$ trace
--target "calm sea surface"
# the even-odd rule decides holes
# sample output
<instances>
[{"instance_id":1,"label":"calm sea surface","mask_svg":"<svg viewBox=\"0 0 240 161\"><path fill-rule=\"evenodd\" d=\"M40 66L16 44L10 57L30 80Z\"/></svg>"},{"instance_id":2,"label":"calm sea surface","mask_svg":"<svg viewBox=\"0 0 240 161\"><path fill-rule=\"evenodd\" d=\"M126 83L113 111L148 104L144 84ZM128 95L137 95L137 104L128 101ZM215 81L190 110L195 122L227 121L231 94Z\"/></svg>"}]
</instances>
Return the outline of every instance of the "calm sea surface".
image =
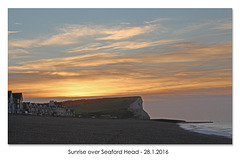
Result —
<instances>
[{"instance_id":1,"label":"calm sea surface","mask_svg":"<svg viewBox=\"0 0 240 161\"><path fill-rule=\"evenodd\" d=\"M204 134L213 135L226 136L224 137L232 138L232 122L215 122L213 123L179 123L180 127L186 130L190 130L191 131L200 133Z\"/></svg>"}]
</instances>

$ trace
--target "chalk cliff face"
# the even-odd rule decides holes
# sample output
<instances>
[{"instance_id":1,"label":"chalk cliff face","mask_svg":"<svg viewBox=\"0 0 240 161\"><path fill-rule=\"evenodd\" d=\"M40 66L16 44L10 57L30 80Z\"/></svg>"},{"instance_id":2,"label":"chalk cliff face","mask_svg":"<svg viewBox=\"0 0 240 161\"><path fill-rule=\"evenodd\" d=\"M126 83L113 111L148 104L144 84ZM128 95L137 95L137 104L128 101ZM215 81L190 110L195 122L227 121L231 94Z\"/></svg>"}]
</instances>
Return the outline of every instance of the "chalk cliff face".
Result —
<instances>
[{"instance_id":1,"label":"chalk cliff face","mask_svg":"<svg viewBox=\"0 0 240 161\"><path fill-rule=\"evenodd\" d=\"M141 119L150 119L149 115L143 110L143 101L141 97L137 97L136 101L131 104L130 105L128 109L129 111L133 112L134 116L134 118Z\"/></svg>"}]
</instances>

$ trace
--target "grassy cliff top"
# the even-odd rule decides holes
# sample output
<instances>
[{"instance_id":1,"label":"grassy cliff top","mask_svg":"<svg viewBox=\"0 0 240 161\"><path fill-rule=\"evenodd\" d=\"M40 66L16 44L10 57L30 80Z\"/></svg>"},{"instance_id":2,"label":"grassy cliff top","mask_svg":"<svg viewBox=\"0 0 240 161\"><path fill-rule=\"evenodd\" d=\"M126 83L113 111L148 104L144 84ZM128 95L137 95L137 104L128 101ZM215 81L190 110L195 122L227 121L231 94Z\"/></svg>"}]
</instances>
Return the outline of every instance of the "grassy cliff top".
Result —
<instances>
[{"instance_id":1,"label":"grassy cliff top","mask_svg":"<svg viewBox=\"0 0 240 161\"><path fill-rule=\"evenodd\" d=\"M127 110L130 104L137 100L138 98L142 98L139 96L136 96L132 97L120 97L108 98L90 99L86 99L76 100L66 101L62 102L63 105L70 109L72 109L74 110L76 114L86 113L99 112L113 112L115 113L119 111Z\"/></svg>"}]
</instances>

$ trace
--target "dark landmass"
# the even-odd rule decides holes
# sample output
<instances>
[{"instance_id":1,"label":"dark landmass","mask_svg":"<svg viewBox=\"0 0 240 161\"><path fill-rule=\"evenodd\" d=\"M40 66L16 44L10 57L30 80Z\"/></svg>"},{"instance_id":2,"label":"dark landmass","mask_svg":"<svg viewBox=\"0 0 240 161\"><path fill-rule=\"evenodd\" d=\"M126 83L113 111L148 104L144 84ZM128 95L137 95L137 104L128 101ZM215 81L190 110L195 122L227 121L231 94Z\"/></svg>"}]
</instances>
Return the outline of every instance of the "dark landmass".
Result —
<instances>
[{"instance_id":1,"label":"dark landmass","mask_svg":"<svg viewBox=\"0 0 240 161\"><path fill-rule=\"evenodd\" d=\"M150 119L149 115L144 111L142 103L143 102L141 96L135 96L131 97L119 97L107 98L89 99L73 100L61 102L61 103L65 108L69 109L74 110L77 117L90 118L92 117L97 118L111 118L126 119L130 118L139 119Z\"/></svg>"},{"instance_id":2,"label":"dark landmass","mask_svg":"<svg viewBox=\"0 0 240 161\"><path fill-rule=\"evenodd\" d=\"M36 116L19 115L9 114L8 117L8 143L11 144L232 144L232 139L220 136L206 135L187 131L181 128L175 123L157 121L145 120L123 119L98 119L62 117Z\"/></svg>"},{"instance_id":3,"label":"dark landmass","mask_svg":"<svg viewBox=\"0 0 240 161\"><path fill-rule=\"evenodd\" d=\"M125 110L128 108L129 104L133 103L138 97L137 96L135 97L125 97L107 98L88 99L73 100L65 101L61 103L68 108L74 109L76 114L94 112L100 112L104 111L109 112L116 112L120 111L124 109Z\"/></svg>"}]
</instances>

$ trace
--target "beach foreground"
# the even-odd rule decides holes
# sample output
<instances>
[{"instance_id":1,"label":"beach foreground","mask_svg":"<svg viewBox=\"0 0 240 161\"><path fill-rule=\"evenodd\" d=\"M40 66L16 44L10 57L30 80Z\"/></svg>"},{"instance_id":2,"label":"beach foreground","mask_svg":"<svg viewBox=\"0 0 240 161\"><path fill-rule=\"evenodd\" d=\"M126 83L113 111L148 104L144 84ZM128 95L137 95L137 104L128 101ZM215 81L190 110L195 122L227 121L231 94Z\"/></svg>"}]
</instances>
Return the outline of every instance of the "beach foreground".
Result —
<instances>
[{"instance_id":1,"label":"beach foreground","mask_svg":"<svg viewBox=\"0 0 240 161\"><path fill-rule=\"evenodd\" d=\"M8 143L11 144L232 144L232 139L224 137L211 135L206 135L187 131L181 128L175 123L162 122L146 120L115 119L84 119L78 118L56 117L35 116L15 115L10 114L8 117Z\"/></svg>"}]
</instances>

